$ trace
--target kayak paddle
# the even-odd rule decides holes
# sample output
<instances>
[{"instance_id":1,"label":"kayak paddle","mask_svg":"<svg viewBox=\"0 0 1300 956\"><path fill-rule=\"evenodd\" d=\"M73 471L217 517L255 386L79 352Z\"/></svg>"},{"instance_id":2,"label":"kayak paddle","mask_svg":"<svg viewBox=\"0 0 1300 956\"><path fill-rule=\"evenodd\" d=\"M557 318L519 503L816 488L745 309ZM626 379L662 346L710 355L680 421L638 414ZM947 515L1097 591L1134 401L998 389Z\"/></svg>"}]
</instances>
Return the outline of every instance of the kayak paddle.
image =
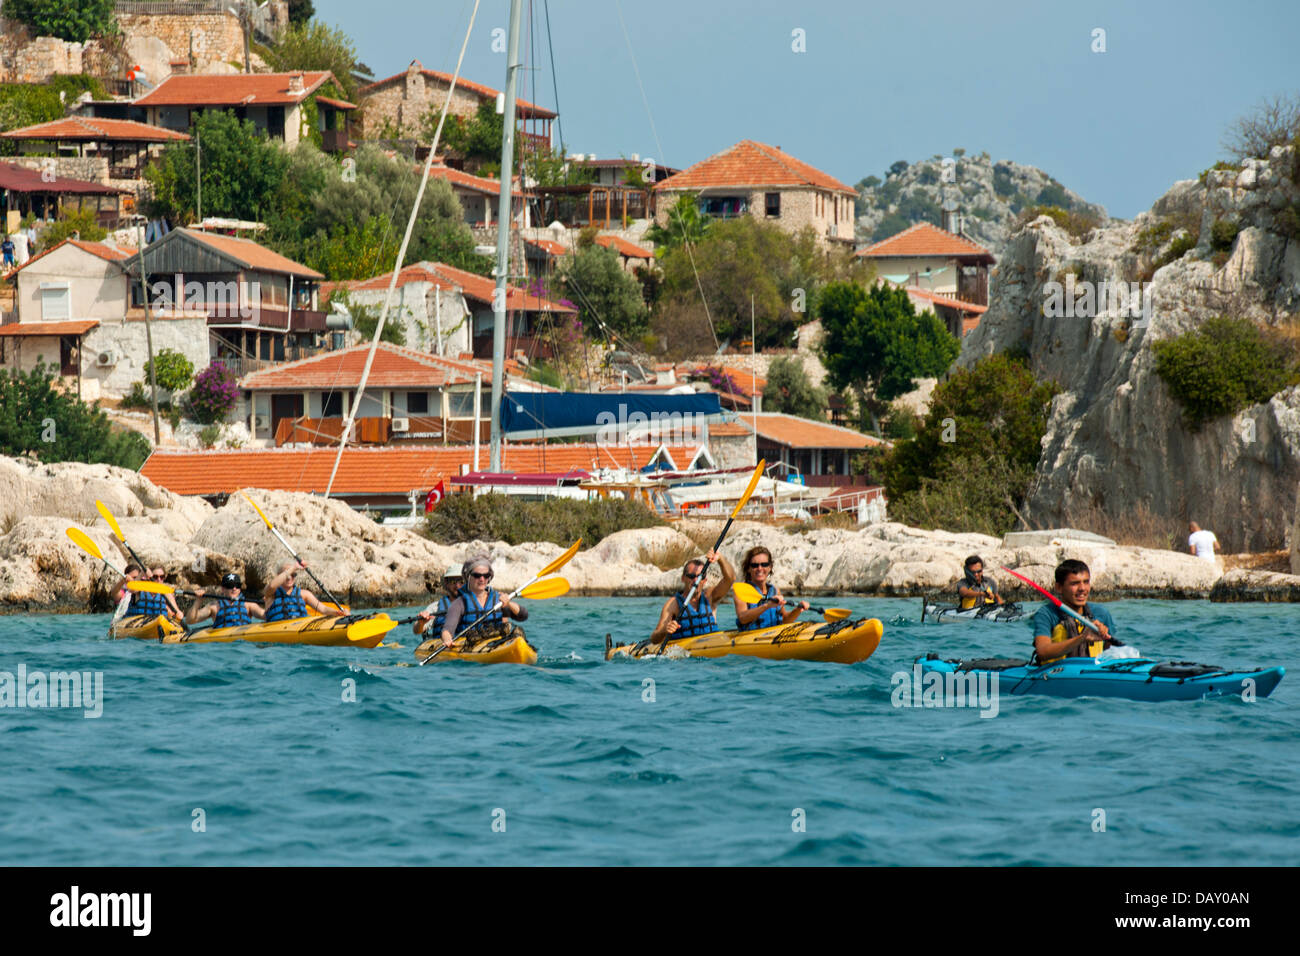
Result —
<instances>
[{"instance_id":1,"label":"kayak paddle","mask_svg":"<svg viewBox=\"0 0 1300 956\"><path fill-rule=\"evenodd\" d=\"M760 459L745 490L738 501L711 550L716 552L721 546L734 520L752 495L762 475L765 465L765 460ZM711 561L706 557L703 566L693 582L684 602L688 607L691 603L696 592L705 580ZM668 644L668 634L660 643L659 656L664 653Z\"/></svg>"},{"instance_id":2,"label":"kayak paddle","mask_svg":"<svg viewBox=\"0 0 1300 956\"><path fill-rule=\"evenodd\" d=\"M240 492L262 519L268 528L286 549L294 559L307 573L330 601L338 607L342 609L342 604L329 590L312 571L308 568L294 549L273 525L269 519L260 508L248 495Z\"/></svg>"},{"instance_id":3,"label":"kayak paddle","mask_svg":"<svg viewBox=\"0 0 1300 956\"><path fill-rule=\"evenodd\" d=\"M733 586L733 592L744 601L751 604L757 604L764 601L763 595L752 586L745 582L736 582ZM848 608L823 608L810 605L809 610L820 614L828 621L848 620L852 613Z\"/></svg>"},{"instance_id":4,"label":"kayak paddle","mask_svg":"<svg viewBox=\"0 0 1300 956\"><path fill-rule=\"evenodd\" d=\"M1028 578L1003 566L1003 570L1029 585L1049 599L1055 606L1084 626L1101 636L1101 631L1090 621L1069 607L1060 599ZM1112 639L1112 643L1121 643ZM1089 642L1094 644L1099 642Z\"/></svg>"},{"instance_id":5,"label":"kayak paddle","mask_svg":"<svg viewBox=\"0 0 1300 956\"><path fill-rule=\"evenodd\" d=\"M84 532L77 528L69 527L66 531L67 536L85 552L103 562L109 569L120 575L126 575L105 558L100 549Z\"/></svg>"},{"instance_id":6,"label":"kayak paddle","mask_svg":"<svg viewBox=\"0 0 1300 956\"><path fill-rule=\"evenodd\" d=\"M374 636L384 634L396 627L398 623L385 616L366 619L354 622L348 625L346 633L349 640L355 642L361 641Z\"/></svg>"},{"instance_id":7,"label":"kayak paddle","mask_svg":"<svg viewBox=\"0 0 1300 956\"><path fill-rule=\"evenodd\" d=\"M102 502L97 499L95 503L99 513L109 525L114 534L123 545L143 572L147 566L126 540L124 535L116 519Z\"/></svg>"},{"instance_id":8,"label":"kayak paddle","mask_svg":"<svg viewBox=\"0 0 1300 956\"><path fill-rule=\"evenodd\" d=\"M161 582L141 580L127 582L126 588L131 591L164 594L178 594L182 596L194 596L195 592L175 587Z\"/></svg>"}]
</instances>

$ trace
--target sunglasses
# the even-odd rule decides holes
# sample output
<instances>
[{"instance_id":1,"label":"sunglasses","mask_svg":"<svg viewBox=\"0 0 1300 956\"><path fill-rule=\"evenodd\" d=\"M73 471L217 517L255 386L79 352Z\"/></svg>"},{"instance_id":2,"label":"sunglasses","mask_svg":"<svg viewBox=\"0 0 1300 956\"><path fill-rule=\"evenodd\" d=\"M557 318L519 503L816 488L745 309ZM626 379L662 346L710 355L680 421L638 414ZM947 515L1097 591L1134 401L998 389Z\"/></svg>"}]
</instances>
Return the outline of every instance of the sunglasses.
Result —
<instances>
[{"instance_id":1,"label":"sunglasses","mask_svg":"<svg viewBox=\"0 0 1300 956\"><path fill-rule=\"evenodd\" d=\"M748 566L751 568L769 568L772 566L772 562L762 562L754 561Z\"/></svg>"},{"instance_id":2,"label":"sunglasses","mask_svg":"<svg viewBox=\"0 0 1300 956\"><path fill-rule=\"evenodd\" d=\"M472 578L490 580L494 575L490 572L486 573L472 572L471 571L470 576Z\"/></svg>"},{"instance_id":3,"label":"sunglasses","mask_svg":"<svg viewBox=\"0 0 1300 956\"><path fill-rule=\"evenodd\" d=\"M153 579L157 581L161 581L165 580L166 574L157 574L153 576Z\"/></svg>"}]
</instances>

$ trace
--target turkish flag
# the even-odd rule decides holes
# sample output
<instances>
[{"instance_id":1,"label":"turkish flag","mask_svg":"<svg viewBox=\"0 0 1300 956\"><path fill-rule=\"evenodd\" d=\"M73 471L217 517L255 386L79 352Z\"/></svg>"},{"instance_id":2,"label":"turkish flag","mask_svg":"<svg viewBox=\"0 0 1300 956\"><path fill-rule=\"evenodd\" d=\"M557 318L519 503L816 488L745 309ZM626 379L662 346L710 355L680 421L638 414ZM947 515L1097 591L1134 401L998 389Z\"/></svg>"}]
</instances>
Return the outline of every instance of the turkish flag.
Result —
<instances>
[{"instance_id":1,"label":"turkish flag","mask_svg":"<svg viewBox=\"0 0 1300 956\"><path fill-rule=\"evenodd\" d=\"M444 481L440 480L438 484L427 493L425 504L425 514L432 512L445 495L445 488Z\"/></svg>"}]
</instances>

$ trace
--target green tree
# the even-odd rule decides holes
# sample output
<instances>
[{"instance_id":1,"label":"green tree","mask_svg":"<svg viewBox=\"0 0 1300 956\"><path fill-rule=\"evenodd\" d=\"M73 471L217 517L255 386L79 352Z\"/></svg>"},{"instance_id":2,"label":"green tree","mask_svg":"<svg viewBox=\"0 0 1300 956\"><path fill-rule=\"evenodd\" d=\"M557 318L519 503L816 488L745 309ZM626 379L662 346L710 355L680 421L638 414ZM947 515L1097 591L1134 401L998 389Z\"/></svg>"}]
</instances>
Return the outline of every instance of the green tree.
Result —
<instances>
[{"instance_id":1,"label":"green tree","mask_svg":"<svg viewBox=\"0 0 1300 956\"><path fill-rule=\"evenodd\" d=\"M156 356L157 375L156 380L159 387L171 392L180 392L188 387L194 375L194 365L184 354L174 349L164 348L159 351ZM149 382L152 362L146 361L144 367L144 381Z\"/></svg>"},{"instance_id":2,"label":"green tree","mask_svg":"<svg viewBox=\"0 0 1300 956\"><path fill-rule=\"evenodd\" d=\"M300 26L309 22L315 15L314 3L310 0L288 0L288 17L291 24Z\"/></svg>"},{"instance_id":3,"label":"green tree","mask_svg":"<svg viewBox=\"0 0 1300 956\"><path fill-rule=\"evenodd\" d=\"M304 264L321 272L329 281L341 281L370 278L395 261L401 238L395 233L390 221L373 216L360 223L352 222L332 225L328 234L317 234L306 241L301 259Z\"/></svg>"},{"instance_id":4,"label":"green tree","mask_svg":"<svg viewBox=\"0 0 1300 956\"><path fill-rule=\"evenodd\" d=\"M1183 409L1184 419L1190 431L1199 431L1208 421L1233 414L1250 405L1268 401L1274 394L1300 381L1300 370L1294 348L1281 339L1274 339L1252 321L1242 318L1217 317L1206 320L1194 331L1154 344L1155 370Z\"/></svg>"},{"instance_id":5,"label":"green tree","mask_svg":"<svg viewBox=\"0 0 1300 956\"><path fill-rule=\"evenodd\" d=\"M610 248L592 245L563 260L559 268L559 286L566 298L575 303L585 328L594 330L604 328L630 339L640 335L646 328L648 316L641 294L640 284L621 267L617 252Z\"/></svg>"},{"instance_id":6,"label":"green tree","mask_svg":"<svg viewBox=\"0 0 1300 956\"><path fill-rule=\"evenodd\" d=\"M55 387L55 377L52 370L40 363L26 374L15 370L0 374L0 454L12 456L31 456L43 462L75 461L111 464L137 470L148 456L151 447L145 437L134 431L116 429L98 405L88 405L67 392Z\"/></svg>"},{"instance_id":7,"label":"green tree","mask_svg":"<svg viewBox=\"0 0 1300 956\"><path fill-rule=\"evenodd\" d=\"M468 119L448 113L439 147L440 153L450 154L464 160L467 168L486 176L499 176L502 144L504 133L504 114L497 114L493 101L485 100L480 103L474 116ZM432 142L441 114L441 107L433 108L425 115L420 131L423 142ZM514 137L514 166L519 169L521 155L521 136Z\"/></svg>"},{"instance_id":8,"label":"green tree","mask_svg":"<svg viewBox=\"0 0 1300 956\"><path fill-rule=\"evenodd\" d=\"M77 238L90 242L98 242L106 237L107 231L97 224L94 210L88 207L78 208L65 208L55 222L44 228L39 237L42 251L49 249L68 238Z\"/></svg>"},{"instance_id":9,"label":"green tree","mask_svg":"<svg viewBox=\"0 0 1300 956\"><path fill-rule=\"evenodd\" d=\"M695 244L703 240L712 222L700 212L697 203L698 194L688 193L679 197L669 210L666 226L652 225L646 234L646 238L664 250L675 248L685 243Z\"/></svg>"},{"instance_id":10,"label":"green tree","mask_svg":"<svg viewBox=\"0 0 1300 956\"><path fill-rule=\"evenodd\" d=\"M68 41L83 43L92 37L115 32L117 28L114 16L114 0L5 0L3 15L28 25L37 36L51 36Z\"/></svg>"},{"instance_id":11,"label":"green tree","mask_svg":"<svg viewBox=\"0 0 1300 956\"><path fill-rule=\"evenodd\" d=\"M832 388L852 388L870 417L874 429L879 429L879 417L889 402L915 388L915 378L943 375L960 351L960 344L930 310L918 316L905 290L883 283L867 288L852 282L835 282L825 288L818 303L823 328L822 357L828 371L828 380Z\"/></svg>"},{"instance_id":12,"label":"green tree","mask_svg":"<svg viewBox=\"0 0 1300 956\"><path fill-rule=\"evenodd\" d=\"M524 149L521 159L521 173L530 185L534 183L539 187L567 186L593 183L596 179L596 172L589 167L577 165L568 161L564 148L545 147Z\"/></svg>"},{"instance_id":13,"label":"green tree","mask_svg":"<svg viewBox=\"0 0 1300 956\"><path fill-rule=\"evenodd\" d=\"M318 20L291 25L276 44L268 49L264 58L273 71L284 72L292 70L331 71L344 97L350 100L355 95L357 87L353 74L357 64L356 49L351 39L341 28L333 28Z\"/></svg>"},{"instance_id":14,"label":"green tree","mask_svg":"<svg viewBox=\"0 0 1300 956\"><path fill-rule=\"evenodd\" d=\"M781 412L811 419L824 420L827 406L827 395L824 389L814 386L808 376L802 363L793 358L783 357L773 360L767 371L767 383L763 396L763 410L769 412Z\"/></svg>"},{"instance_id":15,"label":"green tree","mask_svg":"<svg viewBox=\"0 0 1300 956\"><path fill-rule=\"evenodd\" d=\"M156 162L146 169L145 176L153 189L154 197L148 204L149 214L181 223L193 222L197 217L196 150L201 148L202 211L205 216L218 216L257 221L279 203L289 161L285 153L250 121L237 119L232 111L206 110L199 113L190 133L200 139L201 147L196 147L195 140L169 144Z\"/></svg>"}]
</instances>

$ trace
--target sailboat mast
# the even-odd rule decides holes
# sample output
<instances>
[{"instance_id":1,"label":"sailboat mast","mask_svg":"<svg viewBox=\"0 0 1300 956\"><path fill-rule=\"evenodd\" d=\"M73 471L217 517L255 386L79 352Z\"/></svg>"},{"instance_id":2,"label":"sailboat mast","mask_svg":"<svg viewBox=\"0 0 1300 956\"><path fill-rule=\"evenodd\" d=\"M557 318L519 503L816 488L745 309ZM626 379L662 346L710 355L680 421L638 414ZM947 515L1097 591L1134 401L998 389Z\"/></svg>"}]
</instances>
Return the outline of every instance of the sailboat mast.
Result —
<instances>
[{"instance_id":1,"label":"sailboat mast","mask_svg":"<svg viewBox=\"0 0 1300 956\"><path fill-rule=\"evenodd\" d=\"M502 471L501 450L501 404L503 395L509 243L512 212L511 182L513 173L517 76L519 67L519 34L522 0L512 0L507 37L507 70L505 92L497 246L496 285L493 304L494 313L493 363L490 443L490 466L493 473Z\"/></svg>"}]
</instances>

